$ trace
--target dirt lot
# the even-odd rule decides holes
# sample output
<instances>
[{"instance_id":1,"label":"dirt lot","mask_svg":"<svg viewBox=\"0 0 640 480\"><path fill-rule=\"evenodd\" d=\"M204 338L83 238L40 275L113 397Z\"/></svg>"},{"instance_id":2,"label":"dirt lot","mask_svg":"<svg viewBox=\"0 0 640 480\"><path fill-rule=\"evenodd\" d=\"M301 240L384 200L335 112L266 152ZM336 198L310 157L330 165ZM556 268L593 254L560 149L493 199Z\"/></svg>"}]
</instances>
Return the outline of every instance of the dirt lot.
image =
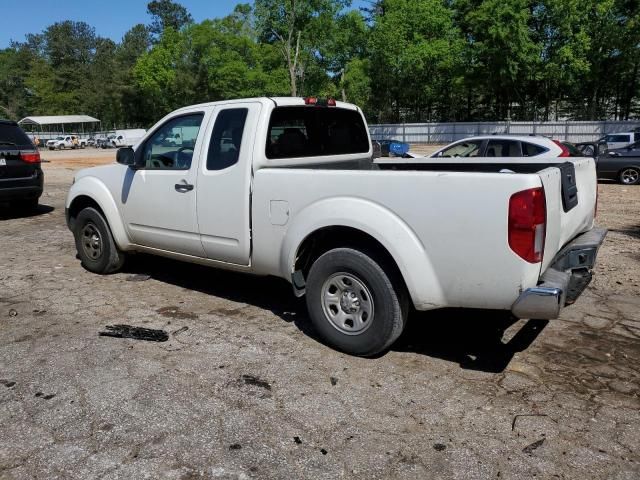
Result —
<instances>
[{"instance_id":1,"label":"dirt lot","mask_svg":"<svg viewBox=\"0 0 640 480\"><path fill-rule=\"evenodd\" d=\"M640 470L640 187L600 184L599 223L611 230L599 258L596 278L585 294L556 321L509 321L497 313L451 310L412 316L410 328L390 352L376 359L351 358L319 344L308 324L303 303L293 297L287 284L278 280L237 275L146 256L138 256L123 273L103 277L84 272L75 256L73 240L64 223L64 198L74 171L85 165L113 161L114 152L45 152L46 191L37 214L24 218L0 206L0 478L242 479L253 478L513 478L638 479ZM159 343L98 336L112 323L166 329L170 341Z\"/></svg>"}]
</instances>

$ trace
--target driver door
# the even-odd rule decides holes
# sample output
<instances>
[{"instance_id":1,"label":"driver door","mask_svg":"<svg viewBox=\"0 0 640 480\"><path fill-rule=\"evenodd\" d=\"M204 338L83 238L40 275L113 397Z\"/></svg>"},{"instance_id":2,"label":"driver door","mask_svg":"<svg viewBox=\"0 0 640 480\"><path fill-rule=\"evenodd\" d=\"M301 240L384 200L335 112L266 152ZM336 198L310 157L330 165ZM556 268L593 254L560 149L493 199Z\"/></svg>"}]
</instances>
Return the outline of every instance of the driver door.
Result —
<instances>
[{"instance_id":1,"label":"driver door","mask_svg":"<svg viewBox=\"0 0 640 480\"><path fill-rule=\"evenodd\" d=\"M196 208L197 166L201 151L205 112L199 111L179 115L168 120L140 145L136 152L136 157L141 155L145 166L137 170L129 169L125 177L122 193L122 210L128 232L133 242L140 245L173 252L204 257L204 253L198 230Z\"/></svg>"}]
</instances>

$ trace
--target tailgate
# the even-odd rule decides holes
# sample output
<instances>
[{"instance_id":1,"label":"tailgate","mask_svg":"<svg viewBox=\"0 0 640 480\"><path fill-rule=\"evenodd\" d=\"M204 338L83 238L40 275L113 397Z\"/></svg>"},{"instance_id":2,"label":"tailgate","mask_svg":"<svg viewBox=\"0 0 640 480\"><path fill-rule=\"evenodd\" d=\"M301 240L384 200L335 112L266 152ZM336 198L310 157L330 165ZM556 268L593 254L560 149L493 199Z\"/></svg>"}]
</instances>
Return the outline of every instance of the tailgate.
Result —
<instances>
[{"instance_id":1,"label":"tailgate","mask_svg":"<svg viewBox=\"0 0 640 480\"><path fill-rule=\"evenodd\" d=\"M545 247L541 271L545 271L555 256L563 246L579 234L592 228L594 219L597 190L597 183L594 160L590 158L570 158L565 164L548 168L538 172L544 187L547 207L547 217Z\"/></svg>"}]
</instances>

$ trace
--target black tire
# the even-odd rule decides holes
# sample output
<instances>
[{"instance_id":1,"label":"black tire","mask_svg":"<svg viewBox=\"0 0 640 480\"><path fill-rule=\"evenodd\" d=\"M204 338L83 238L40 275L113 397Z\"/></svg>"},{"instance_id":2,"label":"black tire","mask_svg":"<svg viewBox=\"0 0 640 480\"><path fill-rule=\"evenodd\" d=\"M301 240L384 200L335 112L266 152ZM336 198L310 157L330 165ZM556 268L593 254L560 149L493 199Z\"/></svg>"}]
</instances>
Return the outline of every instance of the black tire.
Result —
<instances>
[{"instance_id":1,"label":"black tire","mask_svg":"<svg viewBox=\"0 0 640 480\"><path fill-rule=\"evenodd\" d=\"M314 262L310 270L306 284L306 296L307 306L312 323L322 340L331 347L349 354L366 357L376 355L388 349L402 333L405 325L408 311L408 298L403 283L392 274L393 269L389 266L384 270L374 256L351 248L336 248L325 253ZM361 331L348 331L355 322L348 317L353 313L344 309L343 304L328 306L328 294L335 298L342 298L351 294L349 290L331 292L335 280L340 281L344 274L347 279L355 279L355 290L359 290L358 281L365 287L361 292L363 299L357 298L356 314L364 317L367 300L372 305L371 316L364 321L356 322L363 326ZM342 324L340 319L345 317L347 322ZM335 316L330 310L336 308Z\"/></svg>"},{"instance_id":2,"label":"black tire","mask_svg":"<svg viewBox=\"0 0 640 480\"><path fill-rule=\"evenodd\" d=\"M78 215L75 221L74 228L74 234L77 251L83 267L92 272L102 274L107 274L116 272L122 268L125 260L125 254L117 248L109 227L106 221L100 212L93 208L87 207L82 210Z\"/></svg>"},{"instance_id":3,"label":"black tire","mask_svg":"<svg viewBox=\"0 0 640 480\"><path fill-rule=\"evenodd\" d=\"M626 185L635 185L640 184L640 169L635 167L626 167L620 171L618 175L618 179L619 183Z\"/></svg>"}]
</instances>

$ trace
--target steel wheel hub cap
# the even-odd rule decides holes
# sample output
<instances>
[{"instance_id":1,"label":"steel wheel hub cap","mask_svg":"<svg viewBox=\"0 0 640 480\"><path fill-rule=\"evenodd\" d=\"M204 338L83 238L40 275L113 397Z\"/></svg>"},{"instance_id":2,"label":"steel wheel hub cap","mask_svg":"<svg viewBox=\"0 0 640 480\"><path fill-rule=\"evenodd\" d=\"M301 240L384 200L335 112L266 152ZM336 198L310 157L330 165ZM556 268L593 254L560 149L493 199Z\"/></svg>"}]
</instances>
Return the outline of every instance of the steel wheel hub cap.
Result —
<instances>
[{"instance_id":1,"label":"steel wheel hub cap","mask_svg":"<svg viewBox=\"0 0 640 480\"><path fill-rule=\"evenodd\" d=\"M322 305L325 316L331 325L342 333L350 335L361 334L369 328L373 320L374 312L373 297L364 282L351 273L341 273L332 274L323 285L321 293Z\"/></svg>"},{"instance_id":2,"label":"steel wheel hub cap","mask_svg":"<svg viewBox=\"0 0 640 480\"><path fill-rule=\"evenodd\" d=\"M102 254L102 239L100 233L93 223L87 223L83 228L81 234L82 248L85 255L94 260L97 260Z\"/></svg>"}]
</instances>

